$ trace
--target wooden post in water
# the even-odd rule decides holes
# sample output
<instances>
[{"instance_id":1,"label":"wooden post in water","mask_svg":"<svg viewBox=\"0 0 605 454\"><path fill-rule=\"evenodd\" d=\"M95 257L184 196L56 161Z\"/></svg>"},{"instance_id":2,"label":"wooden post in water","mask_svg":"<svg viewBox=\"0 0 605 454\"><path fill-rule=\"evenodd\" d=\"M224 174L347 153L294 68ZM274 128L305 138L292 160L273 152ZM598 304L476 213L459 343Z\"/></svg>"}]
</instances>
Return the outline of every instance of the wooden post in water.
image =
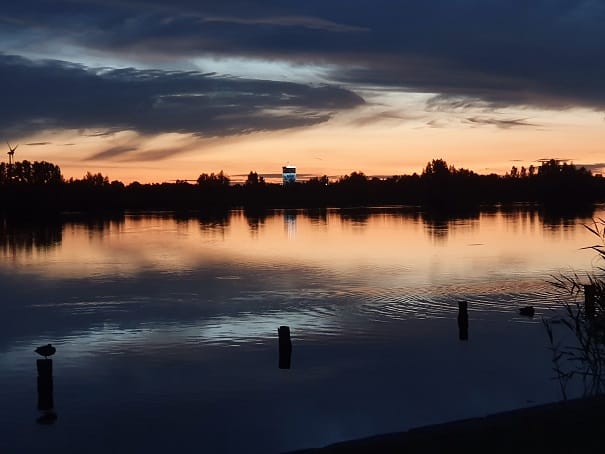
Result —
<instances>
[{"instance_id":1,"label":"wooden post in water","mask_svg":"<svg viewBox=\"0 0 605 454\"><path fill-rule=\"evenodd\" d=\"M584 285L585 307L585 316L590 319L594 318L595 314L595 304L596 294L594 285Z\"/></svg>"},{"instance_id":2,"label":"wooden post in water","mask_svg":"<svg viewBox=\"0 0 605 454\"><path fill-rule=\"evenodd\" d=\"M459 339L464 341L468 340L468 303L465 301L461 301L457 304L459 305L458 318L457 317L459 332Z\"/></svg>"},{"instance_id":3,"label":"wooden post in water","mask_svg":"<svg viewBox=\"0 0 605 454\"><path fill-rule=\"evenodd\" d=\"M38 396L38 409L42 411L52 411L54 407L53 390L52 359L38 359L36 362L38 374L37 380Z\"/></svg>"},{"instance_id":4,"label":"wooden post in water","mask_svg":"<svg viewBox=\"0 0 605 454\"><path fill-rule=\"evenodd\" d=\"M279 369L290 369L291 363L291 358L292 346L290 336L290 330L288 326L281 326L278 328L279 344Z\"/></svg>"},{"instance_id":5,"label":"wooden post in water","mask_svg":"<svg viewBox=\"0 0 605 454\"><path fill-rule=\"evenodd\" d=\"M50 344L38 347L34 351L45 358L36 361L38 375L37 379L38 401L38 409L44 413L35 420L41 424L53 424L58 417L54 411L53 384L53 361L47 357L54 355L57 349Z\"/></svg>"}]
</instances>

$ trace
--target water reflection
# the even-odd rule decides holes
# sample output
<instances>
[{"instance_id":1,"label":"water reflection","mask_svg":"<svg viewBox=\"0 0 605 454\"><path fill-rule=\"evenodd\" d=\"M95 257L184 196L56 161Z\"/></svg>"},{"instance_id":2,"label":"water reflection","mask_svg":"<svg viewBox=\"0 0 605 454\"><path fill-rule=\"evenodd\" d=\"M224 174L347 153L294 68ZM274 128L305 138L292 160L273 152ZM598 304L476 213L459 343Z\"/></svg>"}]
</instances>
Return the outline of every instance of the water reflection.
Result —
<instances>
[{"instance_id":1,"label":"water reflection","mask_svg":"<svg viewBox=\"0 0 605 454\"><path fill-rule=\"evenodd\" d=\"M244 215L247 221L250 232L252 236L257 236L264 225L268 216L269 212L266 208L260 207L246 207L244 210Z\"/></svg>"},{"instance_id":2,"label":"water reflection","mask_svg":"<svg viewBox=\"0 0 605 454\"><path fill-rule=\"evenodd\" d=\"M214 210L212 211L204 211L200 213L196 216L199 221L202 228L216 229L217 228L224 228L228 227L230 223L231 213L229 210Z\"/></svg>"},{"instance_id":3,"label":"water reflection","mask_svg":"<svg viewBox=\"0 0 605 454\"><path fill-rule=\"evenodd\" d=\"M41 413L36 420L40 424L52 424L57 420L57 415L54 409L53 373L53 363L52 359L45 358L36 360L36 366L38 374L37 380L38 400L38 409Z\"/></svg>"},{"instance_id":4,"label":"water reflection","mask_svg":"<svg viewBox=\"0 0 605 454\"><path fill-rule=\"evenodd\" d=\"M296 240L297 222L297 214L298 214L296 210L285 210L283 214L284 224L284 228L287 235L288 240Z\"/></svg>"},{"instance_id":5,"label":"water reflection","mask_svg":"<svg viewBox=\"0 0 605 454\"><path fill-rule=\"evenodd\" d=\"M84 443L93 452L164 452L174 450L174 439L184 452L203 439L206 452L279 452L458 418L476 416L558 398L541 318L560 303L559 296L547 282L548 275L569 267L580 270L588 264L591 255L579 249L593 240L582 225L591 219L578 216L548 223L541 212L530 207L504 207L444 217L410 208L243 211L211 213L129 213L109 220L64 218L53 224L50 240L17 241L9 239L33 230L2 228L4 247L0 270L4 326L0 334L0 398L4 406L0 425L17 427L0 441L2 452L34 452L41 447L31 429L36 391L30 352L37 346L50 341L62 352L55 371L54 391L61 415L53 445L59 452ZM289 372L276 368L276 328L288 325L295 340L295 362ZM520 307L535 307L534 319L520 315ZM288 344L283 341L281 366L288 365ZM471 336L468 318L458 302L468 301ZM283 408L296 409L291 418L283 418ZM458 338L470 342L452 342L458 321ZM602 207L592 214L603 217Z\"/></svg>"},{"instance_id":6,"label":"water reflection","mask_svg":"<svg viewBox=\"0 0 605 454\"><path fill-rule=\"evenodd\" d=\"M0 221L0 240L2 247L2 255L5 257L13 257L18 254L30 255L35 251L47 251L55 247L60 246L62 239L62 223L60 219L51 217L43 220L38 220L15 218L5 218Z\"/></svg>"},{"instance_id":7,"label":"water reflection","mask_svg":"<svg viewBox=\"0 0 605 454\"><path fill-rule=\"evenodd\" d=\"M389 222L390 234L393 238L420 224L433 244L443 246L448 244L448 239L452 233L459 236L465 229L471 236L479 227L492 229L495 223L503 223L506 230L512 229L512 235L520 232L536 235L548 234L552 235L569 234L574 235L579 225L588 224L597 214L595 206L576 211L563 211L521 204L486 207L480 211L446 212L426 211L412 207L357 208L336 209L270 210L262 208L248 208L242 211L219 210L202 212L155 212L89 216L73 214L41 219L4 218L0 223L0 239L4 256L30 254L34 251L43 251L60 246L65 236L78 232L86 232L90 239L138 229L158 228L162 230L167 229L169 224L173 224L178 234L187 235L192 222L197 222L202 232L228 240L227 231L233 222L237 230L243 229L242 220L246 222L248 232L254 236L267 226L271 231L271 226L278 218L282 218L286 237L291 240L296 238L299 221L304 222L304 227L327 227L330 220L338 219L343 228L363 229ZM148 226L155 221L158 225L154 227Z\"/></svg>"},{"instance_id":8,"label":"water reflection","mask_svg":"<svg viewBox=\"0 0 605 454\"><path fill-rule=\"evenodd\" d=\"M304 217L308 218L310 222L313 226L326 226L328 222L328 210L325 208L319 208L317 209L305 209L303 212Z\"/></svg>"},{"instance_id":9,"label":"water reflection","mask_svg":"<svg viewBox=\"0 0 605 454\"><path fill-rule=\"evenodd\" d=\"M428 235L435 244L442 246L446 245L451 230L456 229L460 229L477 228L479 217L479 211L466 211L447 213L431 211L422 211L420 215Z\"/></svg>"},{"instance_id":10,"label":"water reflection","mask_svg":"<svg viewBox=\"0 0 605 454\"><path fill-rule=\"evenodd\" d=\"M458 303L459 308L457 320L459 333L459 340L464 341L468 341L468 330L469 326L468 311L468 302L464 301Z\"/></svg>"},{"instance_id":11,"label":"water reflection","mask_svg":"<svg viewBox=\"0 0 605 454\"><path fill-rule=\"evenodd\" d=\"M80 227L90 232L91 235L102 234L107 231L120 230L121 226L125 223L125 217L123 213L111 213L87 214L69 213L62 216L61 221L65 226Z\"/></svg>"},{"instance_id":12,"label":"water reflection","mask_svg":"<svg viewBox=\"0 0 605 454\"><path fill-rule=\"evenodd\" d=\"M371 216L378 216L388 211L388 209L378 209L370 210L363 208L345 208L340 211L340 218L342 223L346 224L350 224L354 227L366 227ZM403 212L395 211L396 215L403 215Z\"/></svg>"}]
</instances>

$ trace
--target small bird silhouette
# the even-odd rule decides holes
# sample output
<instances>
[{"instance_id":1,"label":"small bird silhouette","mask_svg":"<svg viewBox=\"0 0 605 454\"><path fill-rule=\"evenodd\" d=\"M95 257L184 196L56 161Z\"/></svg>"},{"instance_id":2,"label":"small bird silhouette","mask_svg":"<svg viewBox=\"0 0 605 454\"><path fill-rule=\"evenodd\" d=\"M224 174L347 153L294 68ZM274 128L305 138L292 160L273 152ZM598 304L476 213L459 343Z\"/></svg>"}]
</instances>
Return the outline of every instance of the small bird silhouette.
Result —
<instances>
[{"instance_id":1,"label":"small bird silhouette","mask_svg":"<svg viewBox=\"0 0 605 454\"><path fill-rule=\"evenodd\" d=\"M46 357L51 356L56 352L56 348L51 345L52 344L46 344L48 345L41 346L35 349L35 352L42 356Z\"/></svg>"}]
</instances>

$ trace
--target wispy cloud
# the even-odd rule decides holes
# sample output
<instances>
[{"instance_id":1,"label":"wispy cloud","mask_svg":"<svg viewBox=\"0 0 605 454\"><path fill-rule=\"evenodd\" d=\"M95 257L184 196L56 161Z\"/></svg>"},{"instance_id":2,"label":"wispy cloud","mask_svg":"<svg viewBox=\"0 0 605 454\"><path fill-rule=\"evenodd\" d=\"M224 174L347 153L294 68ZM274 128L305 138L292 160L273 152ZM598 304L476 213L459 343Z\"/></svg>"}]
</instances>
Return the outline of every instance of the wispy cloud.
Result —
<instances>
[{"instance_id":1,"label":"wispy cloud","mask_svg":"<svg viewBox=\"0 0 605 454\"><path fill-rule=\"evenodd\" d=\"M486 125L495 126L502 129L507 129L519 127L537 127L542 125L530 122L526 119L521 118L513 119L506 119L483 117L471 117L466 119L469 123L477 125Z\"/></svg>"},{"instance_id":2,"label":"wispy cloud","mask_svg":"<svg viewBox=\"0 0 605 454\"><path fill-rule=\"evenodd\" d=\"M397 110L386 110L377 112L366 115L361 116L351 121L352 125L360 127L369 126L377 123L390 122L400 123L406 121L416 119L419 117L410 115L406 115L401 112Z\"/></svg>"},{"instance_id":3,"label":"wispy cloud","mask_svg":"<svg viewBox=\"0 0 605 454\"><path fill-rule=\"evenodd\" d=\"M575 166L578 167L583 167L593 172L600 173L605 172L605 162L600 162L602 163L588 163L590 164L576 163Z\"/></svg>"},{"instance_id":4,"label":"wispy cloud","mask_svg":"<svg viewBox=\"0 0 605 454\"><path fill-rule=\"evenodd\" d=\"M250 25L265 25L285 27L301 27L316 30L323 30L331 32L366 32L370 30L365 27L354 26L338 23L328 20L316 17L308 16L252 17L238 17L228 16L218 17L210 16L201 18L199 22L206 23L224 23Z\"/></svg>"},{"instance_id":5,"label":"wispy cloud","mask_svg":"<svg viewBox=\"0 0 605 454\"><path fill-rule=\"evenodd\" d=\"M130 146L116 146L96 153L84 159L88 161L113 159L117 157L120 157L130 152L136 151L139 148Z\"/></svg>"}]
</instances>

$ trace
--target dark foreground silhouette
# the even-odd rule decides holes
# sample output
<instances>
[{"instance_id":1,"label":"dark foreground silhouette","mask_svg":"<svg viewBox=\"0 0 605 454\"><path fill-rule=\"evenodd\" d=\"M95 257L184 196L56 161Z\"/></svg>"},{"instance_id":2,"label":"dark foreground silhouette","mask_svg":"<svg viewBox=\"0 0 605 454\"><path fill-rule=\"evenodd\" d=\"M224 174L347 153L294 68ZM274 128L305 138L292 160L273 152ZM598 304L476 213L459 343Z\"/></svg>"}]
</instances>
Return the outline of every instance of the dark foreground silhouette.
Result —
<instances>
[{"instance_id":1,"label":"dark foreground silhouette","mask_svg":"<svg viewBox=\"0 0 605 454\"><path fill-rule=\"evenodd\" d=\"M520 202L538 203L551 208L579 207L599 201L605 201L605 178L573 165L553 160L543 162L541 166L518 170L515 166L505 175L480 175L468 169L457 169L440 159L430 161L420 175L397 175L386 178L368 177L362 172L355 172L331 182L327 176L312 178L305 182L284 185L268 183L255 172L250 172L244 184L233 184L223 172L200 175L196 182L178 181L174 183L142 184L136 182L126 185L118 181L110 181L105 175L88 173L83 179L64 179L58 166L47 162L31 162L0 163L0 211L8 212L112 211L129 209L180 210L217 210L241 207L251 210L266 208L339 207L381 205L422 205L438 212L475 208L482 204Z\"/></svg>"},{"instance_id":2,"label":"dark foreground silhouette","mask_svg":"<svg viewBox=\"0 0 605 454\"><path fill-rule=\"evenodd\" d=\"M382 435L334 444L323 448L296 451L296 454L346 454L379 453L383 454L398 453L422 454L443 453L512 453L516 452L541 453L571 453L594 452L602 450L602 416L605 409L605 395L586 399L573 400L460 421L414 429L405 432Z\"/></svg>"}]
</instances>

